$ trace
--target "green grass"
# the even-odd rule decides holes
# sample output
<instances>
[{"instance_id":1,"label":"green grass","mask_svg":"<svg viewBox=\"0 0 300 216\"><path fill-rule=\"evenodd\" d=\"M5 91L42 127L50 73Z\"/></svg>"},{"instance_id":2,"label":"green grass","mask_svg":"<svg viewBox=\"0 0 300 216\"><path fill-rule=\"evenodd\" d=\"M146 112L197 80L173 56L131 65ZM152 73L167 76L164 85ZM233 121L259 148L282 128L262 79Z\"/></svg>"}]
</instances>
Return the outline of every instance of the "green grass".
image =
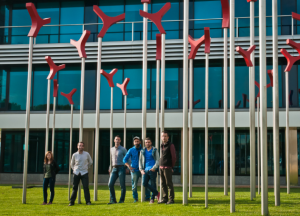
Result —
<instances>
[{"instance_id":1,"label":"green grass","mask_svg":"<svg viewBox=\"0 0 300 216\"><path fill-rule=\"evenodd\" d=\"M54 205L44 206L40 205L43 201L42 188L35 188L27 189L27 204L22 204L22 189L12 189L12 185L0 185L0 215L122 215L189 215L230 215L230 197L223 195L223 188L209 188L209 206L206 210L204 207L204 188L193 188L193 198L189 198L189 204L185 206L182 205L182 188L179 187L175 188L175 205L159 205L155 203L151 205L147 202L134 204L130 187L127 187L126 199L124 204L108 205L109 197L109 191L107 186L100 186L98 189L98 196L99 200L95 202L93 201L91 206L76 203L75 206L68 207L68 191L66 186L56 186L55 191ZM286 189L281 189L281 207L274 207L274 196L273 189L269 189L269 211L270 215L300 215L300 189L291 189L291 195L286 195ZM233 215L260 215L261 210L260 199L260 195L253 201L249 201L250 197L249 188L236 188L236 213ZM120 187L116 185L116 195L118 200L120 196ZM93 200L93 188L90 185L91 200ZM85 202L82 190L82 200L84 204Z\"/></svg>"}]
</instances>

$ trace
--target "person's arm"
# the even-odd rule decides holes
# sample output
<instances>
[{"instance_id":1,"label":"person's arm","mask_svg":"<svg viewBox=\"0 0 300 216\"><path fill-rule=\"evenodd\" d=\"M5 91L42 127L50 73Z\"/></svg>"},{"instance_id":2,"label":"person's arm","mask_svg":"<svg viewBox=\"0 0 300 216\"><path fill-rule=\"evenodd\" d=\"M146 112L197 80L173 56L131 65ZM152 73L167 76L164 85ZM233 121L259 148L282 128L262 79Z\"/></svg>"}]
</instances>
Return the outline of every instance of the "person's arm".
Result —
<instances>
[{"instance_id":1,"label":"person's arm","mask_svg":"<svg viewBox=\"0 0 300 216\"><path fill-rule=\"evenodd\" d=\"M157 149L155 155L155 160L156 160L155 164L152 168L152 170L156 171L155 170L159 167L159 154Z\"/></svg>"},{"instance_id":2,"label":"person's arm","mask_svg":"<svg viewBox=\"0 0 300 216\"><path fill-rule=\"evenodd\" d=\"M172 169L175 165L176 161L176 152L174 144L171 144L170 148L172 159Z\"/></svg>"},{"instance_id":3,"label":"person's arm","mask_svg":"<svg viewBox=\"0 0 300 216\"><path fill-rule=\"evenodd\" d=\"M123 161L124 164L125 162L125 167L126 165L129 169L129 170L133 172L134 171L134 167L133 169L128 162L129 158L131 158L131 152L129 149L128 153L126 149L124 149L125 158L124 156Z\"/></svg>"},{"instance_id":4,"label":"person's arm","mask_svg":"<svg viewBox=\"0 0 300 216\"><path fill-rule=\"evenodd\" d=\"M73 171L74 171L75 160L75 156L73 153L70 165Z\"/></svg>"},{"instance_id":5,"label":"person's arm","mask_svg":"<svg viewBox=\"0 0 300 216\"><path fill-rule=\"evenodd\" d=\"M93 161L89 153L88 154L88 165L89 169L93 164Z\"/></svg>"}]
</instances>

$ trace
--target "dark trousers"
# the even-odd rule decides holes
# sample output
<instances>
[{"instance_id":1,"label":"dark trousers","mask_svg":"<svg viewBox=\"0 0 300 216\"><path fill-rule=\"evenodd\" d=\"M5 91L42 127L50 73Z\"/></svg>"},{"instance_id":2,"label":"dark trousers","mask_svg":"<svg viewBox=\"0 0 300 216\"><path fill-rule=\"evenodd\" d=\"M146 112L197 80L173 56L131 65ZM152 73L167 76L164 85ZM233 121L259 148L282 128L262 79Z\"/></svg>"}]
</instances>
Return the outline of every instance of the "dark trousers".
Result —
<instances>
[{"instance_id":1,"label":"dark trousers","mask_svg":"<svg viewBox=\"0 0 300 216\"><path fill-rule=\"evenodd\" d=\"M152 193L151 199L155 200L154 199L156 195L157 196L158 195L158 191L156 189L156 183L157 171L153 172L149 170L145 171L145 175L143 175L142 179L142 183L145 188L146 188L146 192L147 190L151 191ZM150 196L150 192L149 191L149 194ZM149 183L150 180L150 185ZM147 199L147 196L146 197Z\"/></svg>"},{"instance_id":2,"label":"dark trousers","mask_svg":"<svg viewBox=\"0 0 300 216\"><path fill-rule=\"evenodd\" d=\"M70 203L74 204L75 201L77 196L78 186L81 180L83 186L86 203L90 202L89 182L88 174L87 172L86 174L82 175L81 174L77 175L74 174L73 177L73 189L70 201Z\"/></svg>"},{"instance_id":3,"label":"dark trousers","mask_svg":"<svg viewBox=\"0 0 300 216\"><path fill-rule=\"evenodd\" d=\"M172 179L172 169L168 168L169 169L160 169L160 173L162 186L162 193L163 191L162 197L162 201L168 201L168 189L169 191L169 199L170 201L174 201L174 189Z\"/></svg>"},{"instance_id":4,"label":"dark trousers","mask_svg":"<svg viewBox=\"0 0 300 216\"><path fill-rule=\"evenodd\" d=\"M50 183L50 202L53 202L54 196L55 179L56 178L51 177L49 178L44 178L43 185L43 192L44 202L47 203L47 192L48 186Z\"/></svg>"}]
</instances>

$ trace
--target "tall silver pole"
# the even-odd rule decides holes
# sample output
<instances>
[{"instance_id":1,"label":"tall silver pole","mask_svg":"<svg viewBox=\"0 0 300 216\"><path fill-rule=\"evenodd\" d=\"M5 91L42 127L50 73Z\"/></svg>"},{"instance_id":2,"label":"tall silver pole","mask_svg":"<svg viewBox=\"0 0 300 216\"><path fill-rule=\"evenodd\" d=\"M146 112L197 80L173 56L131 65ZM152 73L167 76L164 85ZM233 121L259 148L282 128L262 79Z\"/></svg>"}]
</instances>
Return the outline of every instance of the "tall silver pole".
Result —
<instances>
[{"instance_id":1,"label":"tall silver pole","mask_svg":"<svg viewBox=\"0 0 300 216\"><path fill-rule=\"evenodd\" d=\"M230 0L230 211L231 213L235 212L235 0Z\"/></svg>"},{"instance_id":2,"label":"tall silver pole","mask_svg":"<svg viewBox=\"0 0 300 216\"><path fill-rule=\"evenodd\" d=\"M278 5L277 0L272 0L272 9L273 43L273 143L274 165L274 186L275 202L275 206L280 206L280 185L279 154L279 96L278 69L278 17L277 13L278 8L277 3Z\"/></svg>"},{"instance_id":3,"label":"tall silver pole","mask_svg":"<svg viewBox=\"0 0 300 216\"><path fill-rule=\"evenodd\" d=\"M290 194L290 159L289 154L290 156L289 145L289 72L285 72L285 76L286 92L286 170L287 188L287 194Z\"/></svg>"},{"instance_id":4,"label":"tall silver pole","mask_svg":"<svg viewBox=\"0 0 300 216\"><path fill-rule=\"evenodd\" d=\"M69 152L69 171L68 186L68 198L70 201L71 195L70 191L71 185L71 166L70 162L71 164L72 150L72 140L73 124L73 104L71 104L71 110L70 131L70 137Z\"/></svg>"},{"instance_id":5,"label":"tall silver pole","mask_svg":"<svg viewBox=\"0 0 300 216\"><path fill-rule=\"evenodd\" d=\"M51 79L48 79L47 94L47 103L46 120L46 126L45 143L45 154L48 150L49 146L48 142L49 144L49 125L50 109L50 95L51 83Z\"/></svg>"},{"instance_id":6,"label":"tall silver pole","mask_svg":"<svg viewBox=\"0 0 300 216\"><path fill-rule=\"evenodd\" d=\"M260 99L261 98L257 97L257 157L258 163L257 161L258 171L258 194L260 194L260 187L261 175L260 168L261 170L260 153L260 116L259 112L260 108L260 102L259 104Z\"/></svg>"},{"instance_id":7,"label":"tall silver pole","mask_svg":"<svg viewBox=\"0 0 300 216\"><path fill-rule=\"evenodd\" d=\"M110 107L111 105L110 114L110 149L112 148L113 144L113 87L111 87L111 102ZM112 171L112 161L110 156L110 167Z\"/></svg>"},{"instance_id":8,"label":"tall silver pole","mask_svg":"<svg viewBox=\"0 0 300 216\"><path fill-rule=\"evenodd\" d=\"M79 136L79 140L80 142L83 141L83 123L84 105L84 91L85 73L85 58L82 58L81 61L81 83L80 100L80 125ZM82 203L81 202L81 185L79 182L78 189L78 204Z\"/></svg>"},{"instance_id":9,"label":"tall silver pole","mask_svg":"<svg viewBox=\"0 0 300 216\"><path fill-rule=\"evenodd\" d=\"M256 166L255 157L255 52L252 52L251 56L251 60L253 64L253 66L249 68L249 98L250 124L250 199L253 200L256 196L256 183L255 164ZM255 25L254 14L254 3L252 0L250 3L250 46L254 45L255 43L255 28L254 23Z\"/></svg>"},{"instance_id":10,"label":"tall silver pole","mask_svg":"<svg viewBox=\"0 0 300 216\"><path fill-rule=\"evenodd\" d=\"M156 123L155 140L155 146L158 150L160 145L159 142L160 137L159 134L159 93L160 85L159 87L160 75L160 60L157 60L156 63ZM156 180L156 185L158 190L158 177Z\"/></svg>"},{"instance_id":11,"label":"tall silver pole","mask_svg":"<svg viewBox=\"0 0 300 216\"><path fill-rule=\"evenodd\" d=\"M193 159L193 100L194 102L193 95L193 59L189 59L190 66L189 71L189 125L190 123L189 132L189 197L192 197L192 188L193 180L192 182L193 174L193 163L192 165Z\"/></svg>"},{"instance_id":12,"label":"tall silver pole","mask_svg":"<svg viewBox=\"0 0 300 216\"><path fill-rule=\"evenodd\" d=\"M31 93L31 83L32 67L33 47L33 37L29 37L29 52L28 69L27 88L26 110L25 129L25 144L24 159L23 178L23 190L22 203L25 204L26 204L27 181L28 155L29 136L30 120L30 113Z\"/></svg>"},{"instance_id":13,"label":"tall silver pole","mask_svg":"<svg viewBox=\"0 0 300 216\"><path fill-rule=\"evenodd\" d=\"M261 121L261 157L262 167L261 171L262 175L261 189L262 193L261 200L261 215L268 215L268 178L267 155L267 105L266 82L266 0L259 0L259 31L260 63L260 84L261 82L260 88L261 98L260 96L261 111L260 115Z\"/></svg>"},{"instance_id":14,"label":"tall silver pole","mask_svg":"<svg viewBox=\"0 0 300 216\"><path fill-rule=\"evenodd\" d=\"M52 153L54 156L54 151L55 149L54 144L55 146L54 142L55 144L55 121L56 105L56 97L54 97L53 100L53 118L52 133Z\"/></svg>"},{"instance_id":15,"label":"tall silver pole","mask_svg":"<svg viewBox=\"0 0 300 216\"><path fill-rule=\"evenodd\" d=\"M123 141L124 145L124 148L126 148L126 136L127 126L126 128L127 122L127 95L125 95L124 98L124 143Z\"/></svg>"},{"instance_id":16,"label":"tall silver pole","mask_svg":"<svg viewBox=\"0 0 300 216\"><path fill-rule=\"evenodd\" d=\"M210 54L206 53L206 61L205 65L206 69L205 76L205 207L208 208L208 103L209 99L208 101L209 77L209 55Z\"/></svg>"},{"instance_id":17,"label":"tall silver pole","mask_svg":"<svg viewBox=\"0 0 300 216\"><path fill-rule=\"evenodd\" d=\"M161 132L164 131L165 117L165 34L162 34L161 37ZM160 179L160 194L162 194L162 184ZM162 196L160 196L160 201L162 200ZM160 156L161 154L162 153L160 149Z\"/></svg>"},{"instance_id":18,"label":"tall silver pole","mask_svg":"<svg viewBox=\"0 0 300 216\"><path fill-rule=\"evenodd\" d=\"M228 196L228 28L224 28L224 74L223 72L224 80L223 84L224 86L224 94L223 99L224 97L224 104L223 102L224 108L224 156L224 195L227 196Z\"/></svg>"},{"instance_id":19,"label":"tall silver pole","mask_svg":"<svg viewBox=\"0 0 300 216\"><path fill-rule=\"evenodd\" d=\"M189 20L189 0L184 0L184 6L183 37L183 89L183 148L182 152L183 164L183 203L184 205L188 204L187 188L188 178L188 150L187 152L188 144L188 42Z\"/></svg>"},{"instance_id":20,"label":"tall silver pole","mask_svg":"<svg viewBox=\"0 0 300 216\"><path fill-rule=\"evenodd\" d=\"M98 170L99 150L99 134L100 114L100 90L101 76L100 72L101 68L102 45L102 39L100 36L98 39L98 50L97 69L97 80L96 107L96 116L95 135L95 150L94 169L94 201L97 201L98 199L98 190L97 192L98 186Z\"/></svg>"},{"instance_id":21,"label":"tall silver pole","mask_svg":"<svg viewBox=\"0 0 300 216\"><path fill-rule=\"evenodd\" d=\"M147 41L148 29L148 22L147 18L144 17L143 20L143 80L142 99L142 140L144 141L146 137L146 130L147 112L147 47L148 39ZM145 201L145 189L141 183L141 202ZM148 3L143 3L143 10L146 12L148 12ZM144 146L144 143L141 145Z\"/></svg>"}]
</instances>

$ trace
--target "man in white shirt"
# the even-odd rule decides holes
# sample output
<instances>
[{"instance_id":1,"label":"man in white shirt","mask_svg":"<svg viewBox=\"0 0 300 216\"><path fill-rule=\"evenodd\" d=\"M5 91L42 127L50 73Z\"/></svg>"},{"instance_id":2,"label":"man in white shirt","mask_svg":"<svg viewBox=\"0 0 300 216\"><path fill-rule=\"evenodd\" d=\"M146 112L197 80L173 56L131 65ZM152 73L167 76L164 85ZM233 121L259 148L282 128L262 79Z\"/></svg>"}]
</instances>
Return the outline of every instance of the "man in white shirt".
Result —
<instances>
[{"instance_id":1,"label":"man in white shirt","mask_svg":"<svg viewBox=\"0 0 300 216\"><path fill-rule=\"evenodd\" d=\"M72 157L70 165L73 171L73 189L71 197L69 206L73 206L77 196L78 186L81 179L84 190L84 194L86 202L87 205L91 205L90 199L89 184L88 172L88 168L92 166L93 162L89 153L85 151L83 151L84 149L84 144L83 142L79 142L77 146L78 150L77 152L72 155Z\"/></svg>"}]
</instances>

